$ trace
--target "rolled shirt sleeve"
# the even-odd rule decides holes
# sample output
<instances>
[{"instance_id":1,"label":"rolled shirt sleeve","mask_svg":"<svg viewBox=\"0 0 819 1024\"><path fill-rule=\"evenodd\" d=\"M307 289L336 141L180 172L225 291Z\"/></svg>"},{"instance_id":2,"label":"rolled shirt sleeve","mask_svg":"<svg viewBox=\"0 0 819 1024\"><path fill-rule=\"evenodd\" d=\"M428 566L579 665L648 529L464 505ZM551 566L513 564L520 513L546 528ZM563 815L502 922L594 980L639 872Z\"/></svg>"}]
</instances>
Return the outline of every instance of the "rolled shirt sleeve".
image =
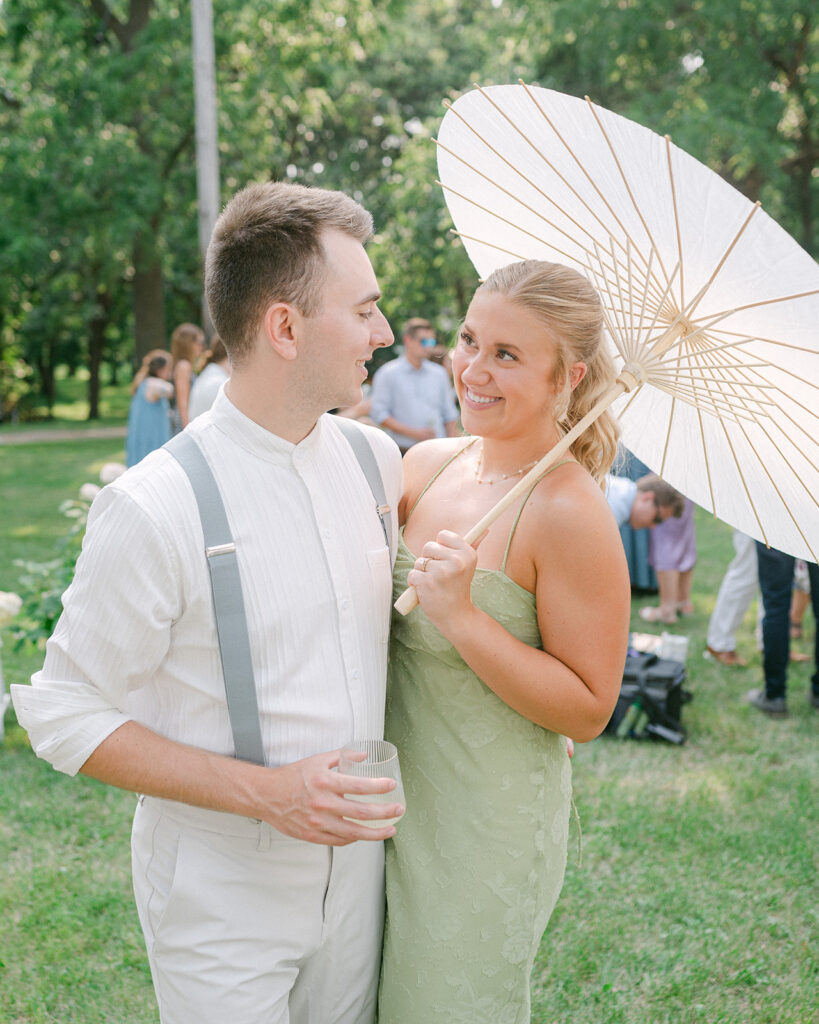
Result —
<instances>
[{"instance_id":1,"label":"rolled shirt sleeve","mask_svg":"<svg viewBox=\"0 0 819 1024\"><path fill-rule=\"evenodd\" d=\"M142 509L114 486L102 489L93 504L75 578L63 597L63 612L48 644L43 669L33 676L31 686L16 685L10 688L18 719L28 733L35 752L63 772L74 775L104 739L132 717L128 710L129 694L154 673L169 648L173 620L179 615L175 556Z\"/></svg>"}]
</instances>

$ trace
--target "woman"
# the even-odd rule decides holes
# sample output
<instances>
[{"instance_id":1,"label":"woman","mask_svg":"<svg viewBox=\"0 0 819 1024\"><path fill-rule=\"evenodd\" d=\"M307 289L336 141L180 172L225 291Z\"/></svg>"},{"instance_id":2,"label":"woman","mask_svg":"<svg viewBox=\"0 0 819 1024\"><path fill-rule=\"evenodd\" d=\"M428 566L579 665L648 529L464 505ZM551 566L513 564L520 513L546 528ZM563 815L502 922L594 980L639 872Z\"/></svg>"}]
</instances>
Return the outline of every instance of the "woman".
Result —
<instances>
[{"instance_id":1,"label":"woman","mask_svg":"<svg viewBox=\"0 0 819 1024\"><path fill-rule=\"evenodd\" d=\"M189 420L193 420L211 407L221 386L230 377L230 363L227 351L224 344L218 336L214 336L204 357L201 369L191 389L189 405Z\"/></svg>"},{"instance_id":2,"label":"woman","mask_svg":"<svg viewBox=\"0 0 819 1024\"><path fill-rule=\"evenodd\" d=\"M690 615L694 613L694 607L691 599L693 571L697 558L696 534L694 516L694 502L685 498L682 513L679 517L667 519L651 531L648 560L657 577L659 592L659 605L642 607L639 613L641 618L651 623L673 624L678 621L678 615Z\"/></svg>"},{"instance_id":3,"label":"woman","mask_svg":"<svg viewBox=\"0 0 819 1024\"><path fill-rule=\"evenodd\" d=\"M189 421L189 399L194 377L194 369L196 362L204 349L205 335L201 328L191 323L182 323L174 329L171 339L171 352L173 359L173 369L172 380L174 387L174 401L171 411L171 429L174 434L179 432L187 426Z\"/></svg>"},{"instance_id":4,"label":"woman","mask_svg":"<svg viewBox=\"0 0 819 1024\"><path fill-rule=\"evenodd\" d=\"M126 435L126 465L130 467L136 464L150 452L160 447L170 438L169 399L174 391L170 381L172 361L169 353L162 350L152 350L144 359L134 378Z\"/></svg>"},{"instance_id":5,"label":"woman","mask_svg":"<svg viewBox=\"0 0 819 1024\"><path fill-rule=\"evenodd\" d=\"M600 485L617 447L615 421L606 413L581 435L566 458L541 477L525 497L501 516L473 549L461 537L582 417L615 376L603 344L600 300L585 278L566 267L528 260L497 271L475 292L453 356L454 381L468 438L442 439L415 445L404 459L406 490L398 513L403 524L395 576L396 595L408 582L416 587L421 607L406 617L393 616L386 735L399 749L408 810L387 847L387 917L378 1024L516 1024L529 1021L529 976L541 937L561 888L565 864L571 791L567 738L590 740L602 731L617 700L628 639L630 589L622 543Z\"/></svg>"}]
</instances>

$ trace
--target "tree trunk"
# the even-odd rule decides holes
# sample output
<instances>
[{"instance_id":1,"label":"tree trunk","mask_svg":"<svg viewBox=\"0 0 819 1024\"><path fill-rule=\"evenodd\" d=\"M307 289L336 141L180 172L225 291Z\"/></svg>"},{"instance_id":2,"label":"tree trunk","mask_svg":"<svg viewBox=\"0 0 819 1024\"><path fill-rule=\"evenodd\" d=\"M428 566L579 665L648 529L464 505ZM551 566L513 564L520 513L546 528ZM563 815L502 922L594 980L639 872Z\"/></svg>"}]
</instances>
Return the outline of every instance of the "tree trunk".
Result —
<instances>
[{"instance_id":1,"label":"tree trunk","mask_svg":"<svg viewBox=\"0 0 819 1024\"><path fill-rule=\"evenodd\" d=\"M161 262L152 243L143 235L138 235L135 240L133 253L135 273L133 283L134 332L135 345L134 362L138 366L146 354L154 348L167 348L167 334L164 301L163 276Z\"/></svg>"},{"instance_id":2,"label":"tree trunk","mask_svg":"<svg viewBox=\"0 0 819 1024\"><path fill-rule=\"evenodd\" d=\"M56 396L54 357L54 342L47 338L39 351L37 366L40 378L42 396L46 403L48 411L48 419L52 418L54 404Z\"/></svg>"},{"instance_id":3,"label":"tree trunk","mask_svg":"<svg viewBox=\"0 0 819 1024\"><path fill-rule=\"evenodd\" d=\"M106 291L97 295L98 311L89 324L89 369L88 398L89 407L88 420L96 420L100 418L100 374L105 348L105 333L110 319L111 297Z\"/></svg>"}]
</instances>

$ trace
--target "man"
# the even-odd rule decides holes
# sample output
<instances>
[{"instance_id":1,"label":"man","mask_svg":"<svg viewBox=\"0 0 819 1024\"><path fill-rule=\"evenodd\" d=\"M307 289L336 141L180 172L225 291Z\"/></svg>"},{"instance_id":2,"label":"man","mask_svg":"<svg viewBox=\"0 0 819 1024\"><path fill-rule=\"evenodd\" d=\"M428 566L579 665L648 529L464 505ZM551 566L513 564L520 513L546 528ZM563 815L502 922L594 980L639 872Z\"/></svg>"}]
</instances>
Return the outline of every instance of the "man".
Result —
<instances>
[{"instance_id":1,"label":"man","mask_svg":"<svg viewBox=\"0 0 819 1024\"><path fill-rule=\"evenodd\" d=\"M628 523L634 530L652 527L669 518L679 518L682 514L684 503L684 497L656 474L648 474L635 481L622 477L611 475L606 475L606 497L619 526Z\"/></svg>"},{"instance_id":2,"label":"man","mask_svg":"<svg viewBox=\"0 0 819 1024\"><path fill-rule=\"evenodd\" d=\"M735 552L735 556L729 564L720 586L714 608L709 620L704 657L728 667L746 667L747 661L736 651L736 633L758 589L758 576L756 546L752 538L738 530L734 530L732 539Z\"/></svg>"},{"instance_id":3,"label":"man","mask_svg":"<svg viewBox=\"0 0 819 1024\"><path fill-rule=\"evenodd\" d=\"M428 321L415 317L405 324L402 331L403 355L382 366L374 375L369 415L375 423L381 426L397 443L403 454L417 442L437 437L457 436L458 414L449 377L443 366L429 360L428 356L436 347L435 335Z\"/></svg>"},{"instance_id":4,"label":"man","mask_svg":"<svg viewBox=\"0 0 819 1024\"><path fill-rule=\"evenodd\" d=\"M200 521L189 480L172 454L161 448L100 493L92 509L83 553L41 671L28 687L15 687L15 707L37 753L68 774L79 772L140 794L133 830L134 886L163 1024L359 1024L373 1019L383 913L383 840L395 831L364 822L401 815L400 805L352 802L343 796L389 792L395 783L342 776L333 770L344 742L381 736L391 586L389 553L370 489L349 444L326 409L357 402L372 351L393 341L378 303L380 292L364 244L373 231L370 215L344 194L280 184L252 185L235 196L219 218L206 257L206 292L212 319L230 354L233 375L211 408L188 427L217 481L236 546L267 768L235 759ZM393 509L400 495L400 458L394 444L374 427L365 430Z\"/></svg>"},{"instance_id":5,"label":"man","mask_svg":"<svg viewBox=\"0 0 819 1024\"><path fill-rule=\"evenodd\" d=\"M771 717L785 717L788 713L786 694L790 643L790 613L795 565L795 557L755 541L759 582L764 610L762 623L764 688L751 689L744 698L752 706ZM814 651L814 664L809 701L814 708L819 709L819 628L817 626ZM809 562L807 566L810 581L811 597L815 620L819 623L819 565Z\"/></svg>"}]
</instances>

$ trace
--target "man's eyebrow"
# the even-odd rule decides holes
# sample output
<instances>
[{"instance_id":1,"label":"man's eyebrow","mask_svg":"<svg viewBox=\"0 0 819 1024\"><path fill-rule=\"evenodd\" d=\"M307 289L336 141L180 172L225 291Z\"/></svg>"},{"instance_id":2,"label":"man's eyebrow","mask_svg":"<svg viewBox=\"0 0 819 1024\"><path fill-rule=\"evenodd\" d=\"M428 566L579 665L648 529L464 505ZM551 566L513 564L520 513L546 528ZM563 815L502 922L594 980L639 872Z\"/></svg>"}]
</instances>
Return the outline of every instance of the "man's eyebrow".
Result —
<instances>
[{"instance_id":1,"label":"man's eyebrow","mask_svg":"<svg viewBox=\"0 0 819 1024\"><path fill-rule=\"evenodd\" d=\"M371 293L366 297L358 301L355 305L365 305L372 302L377 302L381 299L382 295L381 291L376 290L375 292Z\"/></svg>"}]
</instances>

